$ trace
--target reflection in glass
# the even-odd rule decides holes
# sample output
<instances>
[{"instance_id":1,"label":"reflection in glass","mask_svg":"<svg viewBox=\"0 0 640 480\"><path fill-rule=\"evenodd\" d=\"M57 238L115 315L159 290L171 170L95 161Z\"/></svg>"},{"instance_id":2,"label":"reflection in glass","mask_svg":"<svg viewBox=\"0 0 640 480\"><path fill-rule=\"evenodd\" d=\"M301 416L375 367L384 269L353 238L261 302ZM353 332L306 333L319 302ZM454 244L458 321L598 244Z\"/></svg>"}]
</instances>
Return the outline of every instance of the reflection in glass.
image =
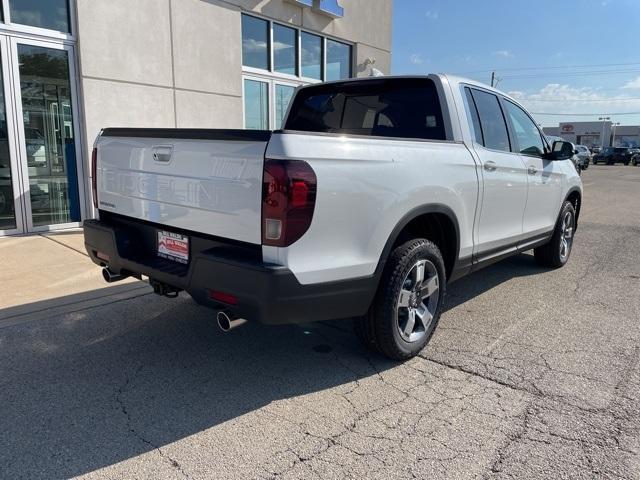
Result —
<instances>
[{"instance_id":1,"label":"reflection in glass","mask_svg":"<svg viewBox=\"0 0 640 480\"><path fill-rule=\"evenodd\" d=\"M276 84L275 91L275 107L276 111L275 128L283 128L283 122L290 102L293 95L295 91L295 87L284 85Z\"/></svg>"},{"instance_id":2,"label":"reflection in glass","mask_svg":"<svg viewBox=\"0 0 640 480\"><path fill-rule=\"evenodd\" d=\"M268 83L246 79L245 78L244 83L245 119L245 128L255 130L269 130L269 121L268 117L269 111L269 104Z\"/></svg>"},{"instance_id":3,"label":"reflection in glass","mask_svg":"<svg viewBox=\"0 0 640 480\"><path fill-rule=\"evenodd\" d=\"M297 30L277 24L273 24L273 29L274 71L292 75L297 75Z\"/></svg>"},{"instance_id":4,"label":"reflection in glass","mask_svg":"<svg viewBox=\"0 0 640 480\"><path fill-rule=\"evenodd\" d=\"M63 32L70 32L69 9L68 0L9 0L11 23L21 24L60 31Z\"/></svg>"},{"instance_id":5,"label":"reflection in glass","mask_svg":"<svg viewBox=\"0 0 640 480\"><path fill-rule=\"evenodd\" d=\"M38 226L80 221L80 216L72 110L68 55L66 51L26 45L18 45L18 58L26 151L32 216L34 226Z\"/></svg>"},{"instance_id":6,"label":"reflection in glass","mask_svg":"<svg viewBox=\"0 0 640 480\"><path fill-rule=\"evenodd\" d=\"M243 65L249 67L267 70L269 69L269 25L267 21L247 15L242 15L242 51Z\"/></svg>"},{"instance_id":7,"label":"reflection in glass","mask_svg":"<svg viewBox=\"0 0 640 480\"><path fill-rule=\"evenodd\" d=\"M304 32L301 32L301 55L302 77L305 77L320 80L322 79L322 37Z\"/></svg>"},{"instance_id":8,"label":"reflection in glass","mask_svg":"<svg viewBox=\"0 0 640 480\"><path fill-rule=\"evenodd\" d=\"M336 80L342 80L351 77L351 46L343 43L331 40L327 40L327 55L326 78L327 81Z\"/></svg>"},{"instance_id":9,"label":"reflection in glass","mask_svg":"<svg viewBox=\"0 0 640 480\"><path fill-rule=\"evenodd\" d=\"M4 95L4 80L0 71L0 230L7 230L17 228L16 222L14 200L14 193L12 183L12 177L8 139L7 119Z\"/></svg>"}]
</instances>

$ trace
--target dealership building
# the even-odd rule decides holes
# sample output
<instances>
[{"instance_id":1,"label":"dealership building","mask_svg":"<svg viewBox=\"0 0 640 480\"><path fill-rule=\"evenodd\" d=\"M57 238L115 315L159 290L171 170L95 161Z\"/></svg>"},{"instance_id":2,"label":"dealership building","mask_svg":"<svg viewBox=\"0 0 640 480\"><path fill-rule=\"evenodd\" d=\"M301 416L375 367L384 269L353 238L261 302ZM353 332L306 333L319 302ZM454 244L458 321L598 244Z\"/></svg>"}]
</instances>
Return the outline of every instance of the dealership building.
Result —
<instances>
[{"instance_id":1,"label":"dealership building","mask_svg":"<svg viewBox=\"0 0 640 480\"><path fill-rule=\"evenodd\" d=\"M640 126L626 126L616 125L610 121L593 121L591 122L566 122L560 123L558 127L546 127L542 129L546 134L560 137L577 145L584 145L590 148L594 146L602 146L633 147L640 146Z\"/></svg>"},{"instance_id":2,"label":"dealership building","mask_svg":"<svg viewBox=\"0 0 640 480\"><path fill-rule=\"evenodd\" d=\"M0 56L1 60L0 133L0 235L29 233L75 227L92 215L90 187L90 152L96 136L103 127L225 128L279 129L294 89L303 84L390 72L392 0L0 0Z\"/></svg>"}]
</instances>

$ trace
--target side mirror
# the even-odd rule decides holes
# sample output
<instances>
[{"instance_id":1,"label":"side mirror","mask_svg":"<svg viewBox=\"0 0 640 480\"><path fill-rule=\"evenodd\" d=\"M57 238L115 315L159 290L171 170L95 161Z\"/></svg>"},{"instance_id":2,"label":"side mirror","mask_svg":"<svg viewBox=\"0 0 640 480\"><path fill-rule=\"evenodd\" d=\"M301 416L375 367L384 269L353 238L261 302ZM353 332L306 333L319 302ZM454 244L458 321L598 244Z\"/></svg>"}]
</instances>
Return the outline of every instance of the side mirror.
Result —
<instances>
[{"instance_id":1,"label":"side mirror","mask_svg":"<svg viewBox=\"0 0 640 480\"><path fill-rule=\"evenodd\" d=\"M574 154L574 147L572 143L563 141L554 141L552 148L552 152L546 156L550 160L564 160L572 158Z\"/></svg>"}]
</instances>

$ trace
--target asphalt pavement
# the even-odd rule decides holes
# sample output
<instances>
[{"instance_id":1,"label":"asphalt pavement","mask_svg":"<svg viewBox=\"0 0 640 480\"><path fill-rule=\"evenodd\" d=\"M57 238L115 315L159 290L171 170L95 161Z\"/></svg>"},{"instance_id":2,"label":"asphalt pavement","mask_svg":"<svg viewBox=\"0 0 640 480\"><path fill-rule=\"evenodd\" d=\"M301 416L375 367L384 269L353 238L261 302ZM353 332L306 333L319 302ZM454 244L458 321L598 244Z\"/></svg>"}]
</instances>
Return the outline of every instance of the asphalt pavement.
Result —
<instances>
[{"instance_id":1,"label":"asphalt pavement","mask_svg":"<svg viewBox=\"0 0 640 480\"><path fill-rule=\"evenodd\" d=\"M88 291L32 300L38 293L13 295L14 303L0 301L0 479L50 479L74 477L97 479L281 479L597 478L640 479L640 167L592 166L584 173L585 197L572 255L567 267L553 271L538 267L530 254L518 255L450 285L448 305L435 336L420 357L405 363L390 362L363 349L352 334L349 321L277 327L249 324L226 335L218 331L213 312L196 306L186 295L172 300L153 295L144 283L107 286L98 283ZM79 249L68 248L77 263L87 260ZM89 265L93 281L100 278L100 270ZM3 290L12 291L12 282L4 282Z\"/></svg>"}]
</instances>

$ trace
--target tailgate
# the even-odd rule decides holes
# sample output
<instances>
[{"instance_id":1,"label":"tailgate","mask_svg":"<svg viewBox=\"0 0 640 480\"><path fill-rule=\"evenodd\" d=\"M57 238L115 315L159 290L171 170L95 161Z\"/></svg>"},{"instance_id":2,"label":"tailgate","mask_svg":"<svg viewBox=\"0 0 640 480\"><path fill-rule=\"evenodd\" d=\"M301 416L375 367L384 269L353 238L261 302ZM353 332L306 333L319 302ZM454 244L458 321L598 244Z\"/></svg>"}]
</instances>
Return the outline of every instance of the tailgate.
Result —
<instances>
[{"instance_id":1,"label":"tailgate","mask_svg":"<svg viewBox=\"0 0 640 480\"><path fill-rule=\"evenodd\" d=\"M98 140L97 183L99 209L176 228L257 244L261 243L261 202L264 153L270 137L270 131L157 129L106 129Z\"/></svg>"}]
</instances>

